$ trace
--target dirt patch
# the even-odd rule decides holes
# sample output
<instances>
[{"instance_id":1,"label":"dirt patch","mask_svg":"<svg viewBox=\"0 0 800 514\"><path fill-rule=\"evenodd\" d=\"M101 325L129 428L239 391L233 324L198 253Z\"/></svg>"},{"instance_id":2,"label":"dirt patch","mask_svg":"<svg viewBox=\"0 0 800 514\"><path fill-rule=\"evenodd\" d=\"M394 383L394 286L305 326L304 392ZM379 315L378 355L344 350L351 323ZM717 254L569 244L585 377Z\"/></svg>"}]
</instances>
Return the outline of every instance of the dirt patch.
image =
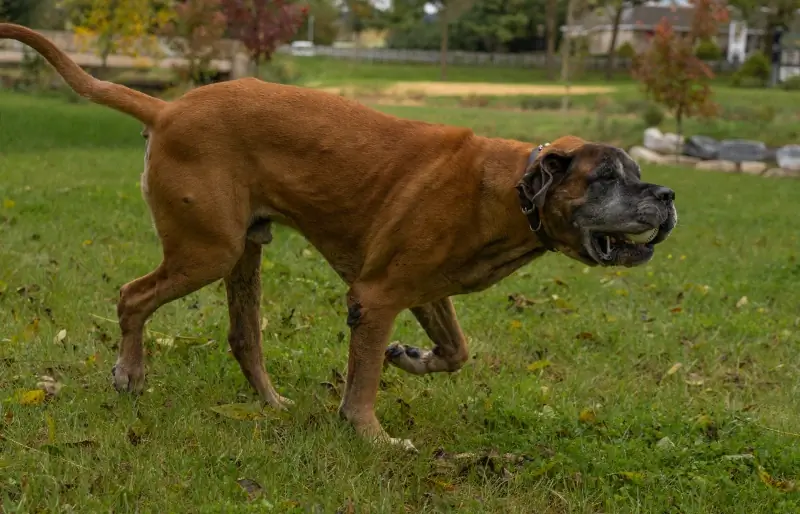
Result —
<instances>
[{"instance_id":1,"label":"dirt patch","mask_svg":"<svg viewBox=\"0 0 800 514\"><path fill-rule=\"evenodd\" d=\"M397 95L420 94L426 96L460 96L475 95L498 96L521 95L562 95L567 93L567 87L559 85L514 84L440 82L398 82L381 91L385 95ZM615 88L606 86L572 86L569 90L569 95L603 94L615 92ZM324 88L330 92L339 92L341 88Z\"/></svg>"}]
</instances>

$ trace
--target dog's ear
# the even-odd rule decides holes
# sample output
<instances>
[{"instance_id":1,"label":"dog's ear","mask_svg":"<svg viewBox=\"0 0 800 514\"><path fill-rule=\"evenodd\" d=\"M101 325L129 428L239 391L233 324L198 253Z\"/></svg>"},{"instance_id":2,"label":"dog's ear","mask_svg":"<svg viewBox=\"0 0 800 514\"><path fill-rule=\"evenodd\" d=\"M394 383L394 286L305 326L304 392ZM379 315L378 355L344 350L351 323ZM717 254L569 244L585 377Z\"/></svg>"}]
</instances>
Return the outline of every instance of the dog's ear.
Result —
<instances>
[{"instance_id":1,"label":"dog's ear","mask_svg":"<svg viewBox=\"0 0 800 514\"><path fill-rule=\"evenodd\" d=\"M556 186L566 178L574 157L573 153L557 149L547 149L545 153L531 163L525 173L517 187L521 195L525 197L532 207L542 208L549 189Z\"/></svg>"}]
</instances>

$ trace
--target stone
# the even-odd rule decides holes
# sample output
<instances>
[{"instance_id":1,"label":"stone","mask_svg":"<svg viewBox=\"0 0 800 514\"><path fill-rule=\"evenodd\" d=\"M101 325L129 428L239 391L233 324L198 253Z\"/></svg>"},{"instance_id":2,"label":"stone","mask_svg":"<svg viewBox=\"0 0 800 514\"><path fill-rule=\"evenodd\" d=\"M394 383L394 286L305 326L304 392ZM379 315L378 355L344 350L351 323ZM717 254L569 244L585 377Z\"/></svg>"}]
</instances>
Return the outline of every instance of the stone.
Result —
<instances>
[{"instance_id":1,"label":"stone","mask_svg":"<svg viewBox=\"0 0 800 514\"><path fill-rule=\"evenodd\" d=\"M779 177L800 178L800 171L797 171L780 168L772 168L763 173L763 177Z\"/></svg>"},{"instance_id":2,"label":"stone","mask_svg":"<svg viewBox=\"0 0 800 514\"><path fill-rule=\"evenodd\" d=\"M700 159L701 160L714 160L718 158L720 142L708 136L696 135L687 139L684 145L683 150L684 155Z\"/></svg>"},{"instance_id":3,"label":"stone","mask_svg":"<svg viewBox=\"0 0 800 514\"><path fill-rule=\"evenodd\" d=\"M696 169L712 171L731 172L735 172L737 168L735 163L730 161L720 160L710 160L708 161L700 161L695 165Z\"/></svg>"},{"instance_id":4,"label":"stone","mask_svg":"<svg viewBox=\"0 0 800 514\"><path fill-rule=\"evenodd\" d=\"M694 166L702 160L700 158L684 155L678 155L677 160L678 164L692 166Z\"/></svg>"},{"instance_id":5,"label":"stone","mask_svg":"<svg viewBox=\"0 0 800 514\"><path fill-rule=\"evenodd\" d=\"M657 164L663 164L667 159L667 157L641 146L634 146L628 152L631 158L640 163Z\"/></svg>"},{"instance_id":6,"label":"stone","mask_svg":"<svg viewBox=\"0 0 800 514\"><path fill-rule=\"evenodd\" d=\"M793 171L800 171L800 145L787 145L782 147L776 151L776 162L780 168Z\"/></svg>"},{"instance_id":7,"label":"stone","mask_svg":"<svg viewBox=\"0 0 800 514\"><path fill-rule=\"evenodd\" d=\"M657 127L650 127L644 131L644 139L643 143L644 147L662 154L669 154L682 153L683 145L683 138L673 133L662 133Z\"/></svg>"},{"instance_id":8,"label":"stone","mask_svg":"<svg viewBox=\"0 0 800 514\"><path fill-rule=\"evenodd\" d=\"M717 159L722 160L735 162L754 161L764 161L767 154L767 149L765 144L757 141L739 140L725 140L720 143Z\"/></svg>"},{"instance_id":9,"label":"stone","mask_svg":"<svg viewBox=\"0 0 800 514\"><path fill-rule=\"evenodd\" d=\"M751 161L745 161L740 164L740 170L744 173L755 175L760 175L767 169L767 165L763 162Z\"/></svg>"}]
</instances>

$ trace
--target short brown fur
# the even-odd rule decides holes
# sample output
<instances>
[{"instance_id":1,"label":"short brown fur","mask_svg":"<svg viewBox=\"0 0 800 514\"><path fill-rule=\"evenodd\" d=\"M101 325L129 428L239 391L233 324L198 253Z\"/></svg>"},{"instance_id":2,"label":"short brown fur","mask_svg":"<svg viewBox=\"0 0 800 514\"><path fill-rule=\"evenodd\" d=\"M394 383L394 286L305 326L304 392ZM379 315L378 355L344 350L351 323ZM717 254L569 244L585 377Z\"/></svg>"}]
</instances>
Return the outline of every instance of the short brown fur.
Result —
<instances>
[{"instance_id":1,"label":"short brown fur","mask_svg":"<svg viewBox=\"0 0 800 514\"><path fill-rule=\"evenodd\" d=\"M515 187L524 173L533 144L477 136L467 129L399 119L343 98L317 90L273 84L249 78L200 87L169 103L89 76L46 39L25 27L0 23L0 37L20 40L40 52L77 92L91 100L134 116L144 124L148 156L141 184L163 247L163 260L156 270L121 287L118 311L122 340L113 380L119 390L141 391L145 380L141 334L146 319L161 306L222 278L226 282L230 319L230 344L243 372L264 403L282 409L291 403L276 392L262 364L259 316L261 244L271 241L270 224L281 223L301 232L349 286L347 304L352 318L346 389L339 412L364 436L411 445L388 437L375 416L374 405L384 359L412 374L459 370L469 356L450 296L485 289L546 251L523 217ZM567 208L581 201L594 158L585 156L541 214L545 230L567 254L580 244L568 225ZM433 352L387 345L396 315L410 308L434 344ZM556 140L540 154L574 155L587 145L581 138L569 136Z\"/></svg>"}]
</instances>

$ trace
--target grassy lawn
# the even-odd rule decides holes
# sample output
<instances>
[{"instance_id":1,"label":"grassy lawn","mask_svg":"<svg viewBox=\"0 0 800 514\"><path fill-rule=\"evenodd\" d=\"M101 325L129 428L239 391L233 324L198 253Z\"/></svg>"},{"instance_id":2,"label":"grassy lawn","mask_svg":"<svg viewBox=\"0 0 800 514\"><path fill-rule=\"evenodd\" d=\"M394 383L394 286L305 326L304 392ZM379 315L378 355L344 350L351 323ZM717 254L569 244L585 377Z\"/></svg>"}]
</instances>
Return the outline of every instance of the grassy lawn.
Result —
<instances>
[{"instance_id":1,"label":"grassy lawn","mask_svg":"<svg viewBox=\"0 0 800 514\"><path fill-rule=\"evenodd\" d=\"M227 316L224 291L218 283L161 309L147 326L148 390L137 400L115 393L109 381L117 342L115 303L120 285L155 268L161 253L139 188L143 146L137 122L100 107L0 93L0 486L0 512L261 512L272 506L273 512L563 512L786 513L800 510L800 440L800 279L798 181L652 167L643 176L675 188L681 223L648 266L629 270L589 269L562 256L545 256L486 292L454 299L473 357L459 374L415 377L387 368L377 413L392 436L413 439L419 455L372 449L336 417L338 376L347 362L345 286L300 235L280 228L264 256L262 315L266 363L279 391L298 403L291 413L236 420L211 409L219 405L253 403L255 398L226 346ZM480 109L380 107L398 114L472 126L479 132L538 141L579 129L580 122L549 120L542 126L535 114ZM394 340L428 346L423 332L406 312L397 323ZM64 387L41 404L33 391L44 374L52 377ZM238 479L258 483L251 502Z\"/></svg>"}]
</instances>

